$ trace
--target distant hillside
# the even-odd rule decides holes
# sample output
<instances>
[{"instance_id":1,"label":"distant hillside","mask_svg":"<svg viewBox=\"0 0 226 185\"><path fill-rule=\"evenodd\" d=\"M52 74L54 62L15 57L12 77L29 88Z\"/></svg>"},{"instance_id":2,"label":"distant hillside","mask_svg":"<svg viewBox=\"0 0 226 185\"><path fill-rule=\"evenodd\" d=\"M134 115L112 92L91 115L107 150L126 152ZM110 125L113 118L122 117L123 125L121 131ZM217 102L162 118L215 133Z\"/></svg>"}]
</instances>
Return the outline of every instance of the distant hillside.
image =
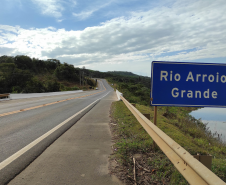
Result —
<instances>
[{"instance_id":1,"label":"distant hillside","mask_svg":"<svg viewBox=\"0 0 226 185\"><path fill-rule=\"evenodd\" d=\"M19 55L14 57L10 56L0 56L0 94L5 93L35 93L48 92L63 91L80 89L84 89L92 88L96 86L96 81L91 78L105 78L115 82L132 83L139 84L147 88L150 88L150 77L146 77L137 75L131 72L123 71L115 71L103 72L82 68L77 68L70 64L64 63L63 64L58 60L56 59L40 60L36 58L30 58L29 56Z\"/></svg>"},{"instance_id":2,"label":"distant hillside","mask_svg":"<svg viewBox=\"0 0 226 185\"><path fill-rule=\"evenodd\" d=\"M128 76L129 78L129 76L133 77L137 77L140 75L137 75L131 72L123 71L108 71L107 73L114 75Z\"/></svg>"},{"instance_id":3,"label":"distant hillside","mask_svg":"<svg viewBox=\"0 0 226 185\"><path fill-rule=\"evenodd\" d=\"M66 91L82 89L94 88L96 85L96 81L91 79L89 71L80 68L76 68L72 65L65 63L62 64L60 61L55 59L41 60L35 58L31 58L28 56L20 55L15 57L9 56L0 56L0 93L38 93L47 92Z\"/></svg>"}]
</instances>

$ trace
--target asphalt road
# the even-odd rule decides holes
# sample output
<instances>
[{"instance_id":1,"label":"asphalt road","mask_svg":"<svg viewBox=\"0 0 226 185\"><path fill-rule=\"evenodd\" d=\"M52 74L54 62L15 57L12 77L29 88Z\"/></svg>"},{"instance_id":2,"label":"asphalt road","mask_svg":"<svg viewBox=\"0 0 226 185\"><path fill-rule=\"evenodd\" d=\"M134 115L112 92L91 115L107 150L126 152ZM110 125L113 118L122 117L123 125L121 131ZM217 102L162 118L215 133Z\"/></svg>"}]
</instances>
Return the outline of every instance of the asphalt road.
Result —
<instances>
[{"instance_id":1,"label":"asphalt road","mask_svg":"<svg viewBox=\"0 0 226 185\"><path fill-rule=\"evenodd\" d=\"M110 122L109 112L112 101L117 101L116 92L110 92L107 96L103 97L97 104L69 129L63 134L53 143L36 159L24 170L11 181L8 185L60 185L64 184L71 185L121 185L122 183L114 176L110 174L108 168L109 164L108 160L112 151L111 147L113 144L111 140L111 136L109 124Z\"/></svg>"},{"instance_id":2,"label":"asphalt road","mask_svg":"<svg viewBox=\"0 0 226 185\"><path fill-rule=\"evenodd\" d=\"M4 101L0 102L0 182L8 182L10 177L14 176L21 171L21 165L24 168L33 160L64 132L70 127L93 107L99 102L97 100L109 94L113 90L104 79L99 84L99 90L89 91L73 94L39 98L33 98L20 100ZM50 136L33 148L33 150L29 150L26 155L23 155L5 167L1 169L1 164L6 161L11 156L32 142L70 117L85 108L93 102L95 102L92 106L78 115L71 121L69 125L63 127ZM27 161L28 157L31 161ZM53 103L55 104L48 105L48 104Z\"/></svg>"}]
</instances>

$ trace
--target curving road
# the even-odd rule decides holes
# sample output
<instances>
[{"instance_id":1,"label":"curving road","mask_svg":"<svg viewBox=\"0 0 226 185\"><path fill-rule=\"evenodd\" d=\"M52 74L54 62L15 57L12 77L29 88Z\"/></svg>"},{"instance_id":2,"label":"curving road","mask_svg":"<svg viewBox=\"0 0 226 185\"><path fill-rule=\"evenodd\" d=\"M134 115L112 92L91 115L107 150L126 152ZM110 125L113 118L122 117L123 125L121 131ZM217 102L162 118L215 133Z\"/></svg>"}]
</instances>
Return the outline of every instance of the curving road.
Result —
<instances>
[{"instance_id":1,"label":"curving road","mask_svg":"<svg viewBox=\"0 0 226 185\"><path fill-rule=\"evenodd\" d=\"M100 99L108 95L108 94L114 90L109 86L105 80L99 80L99 90L88 91L74 94L38 98L34 98L18 100L4 101L0 102L0 184L8 182L11 178L17 174L38 156L46 148L64 132L70 127L93 107L97 104ZM70 124L61 128L60 128L32 149L27 152L23 155L18 157L18 160L9 161L6 166L1 167L2 164L7 162L8 158L31 143L38 138L80 111L91 104L93 104L90 107L83 111L71 120ZM30 161L24 162L29 158Z\"/></svg>"}]
</instances>

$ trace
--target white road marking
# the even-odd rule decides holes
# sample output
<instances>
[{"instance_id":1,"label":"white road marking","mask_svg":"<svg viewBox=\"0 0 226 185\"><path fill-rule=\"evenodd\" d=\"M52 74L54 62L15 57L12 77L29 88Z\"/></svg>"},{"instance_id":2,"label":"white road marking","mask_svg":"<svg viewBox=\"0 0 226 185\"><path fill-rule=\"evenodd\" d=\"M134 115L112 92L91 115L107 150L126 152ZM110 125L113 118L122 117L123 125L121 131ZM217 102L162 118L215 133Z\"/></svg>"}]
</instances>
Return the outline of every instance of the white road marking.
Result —
<instances>
[{"instance_id":1,"label":"white road marking","mask_svg":"<svg viewBox=\"0 0 226 185\"><path fill-rule=\"evenodd\" d=\"M1 170L12 162L18 158L33 147L37 144L43 140L55 131L64 125L69 121L75 117L83 111L88 108L99 100L101 99L98 99L80 111L75 114L58 125L49 131L32 142L17 152L0 163L0 170Z\"/></svg>"},{"instance_id":2,"label":"white road marking","mask_svg":"<svg viewBox=\"0 0 226 185\"><path fill-rule=\"evenodd\" d=\"M98 101L108 95L111 91L109 91L109 92L89 105L69 118L64 121L55 127L32 142L17 152L6 159L0 163L0 170L1 170L18 158L33 147L37 144L39 143L51 134L64 125L69 121L85 110ZM104 86L102 82L101 82L103 86Z\"/></svg>"}]
</instances>

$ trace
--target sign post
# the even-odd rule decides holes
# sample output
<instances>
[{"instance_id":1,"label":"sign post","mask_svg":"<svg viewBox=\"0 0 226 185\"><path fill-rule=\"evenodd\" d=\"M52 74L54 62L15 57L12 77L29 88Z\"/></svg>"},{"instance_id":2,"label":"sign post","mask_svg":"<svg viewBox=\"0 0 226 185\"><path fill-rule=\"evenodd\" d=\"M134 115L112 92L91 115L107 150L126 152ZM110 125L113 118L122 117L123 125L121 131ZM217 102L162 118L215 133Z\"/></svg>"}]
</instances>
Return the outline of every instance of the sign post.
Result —
<instances>
[{"instance_id":1,"label":"sign post","mask_svg":"<svg viewBox=\"0 0 226 185\"><path fill-rule=\"evenodd\" d=\"M154 124L157 125L157 106L154 106Z\"/></svg>"},{"instance_id":2,"label":"sign post","mask_svg":"<svg viewBox=\"0 0 226 185\"><path fill-rule=\"evenodd\" d=\"M157 106L154 106L154 123L157 127ZM158 147L157 146L155 142L153 142L154 144L154 148Z\"/></svg>"}]
</instances>

